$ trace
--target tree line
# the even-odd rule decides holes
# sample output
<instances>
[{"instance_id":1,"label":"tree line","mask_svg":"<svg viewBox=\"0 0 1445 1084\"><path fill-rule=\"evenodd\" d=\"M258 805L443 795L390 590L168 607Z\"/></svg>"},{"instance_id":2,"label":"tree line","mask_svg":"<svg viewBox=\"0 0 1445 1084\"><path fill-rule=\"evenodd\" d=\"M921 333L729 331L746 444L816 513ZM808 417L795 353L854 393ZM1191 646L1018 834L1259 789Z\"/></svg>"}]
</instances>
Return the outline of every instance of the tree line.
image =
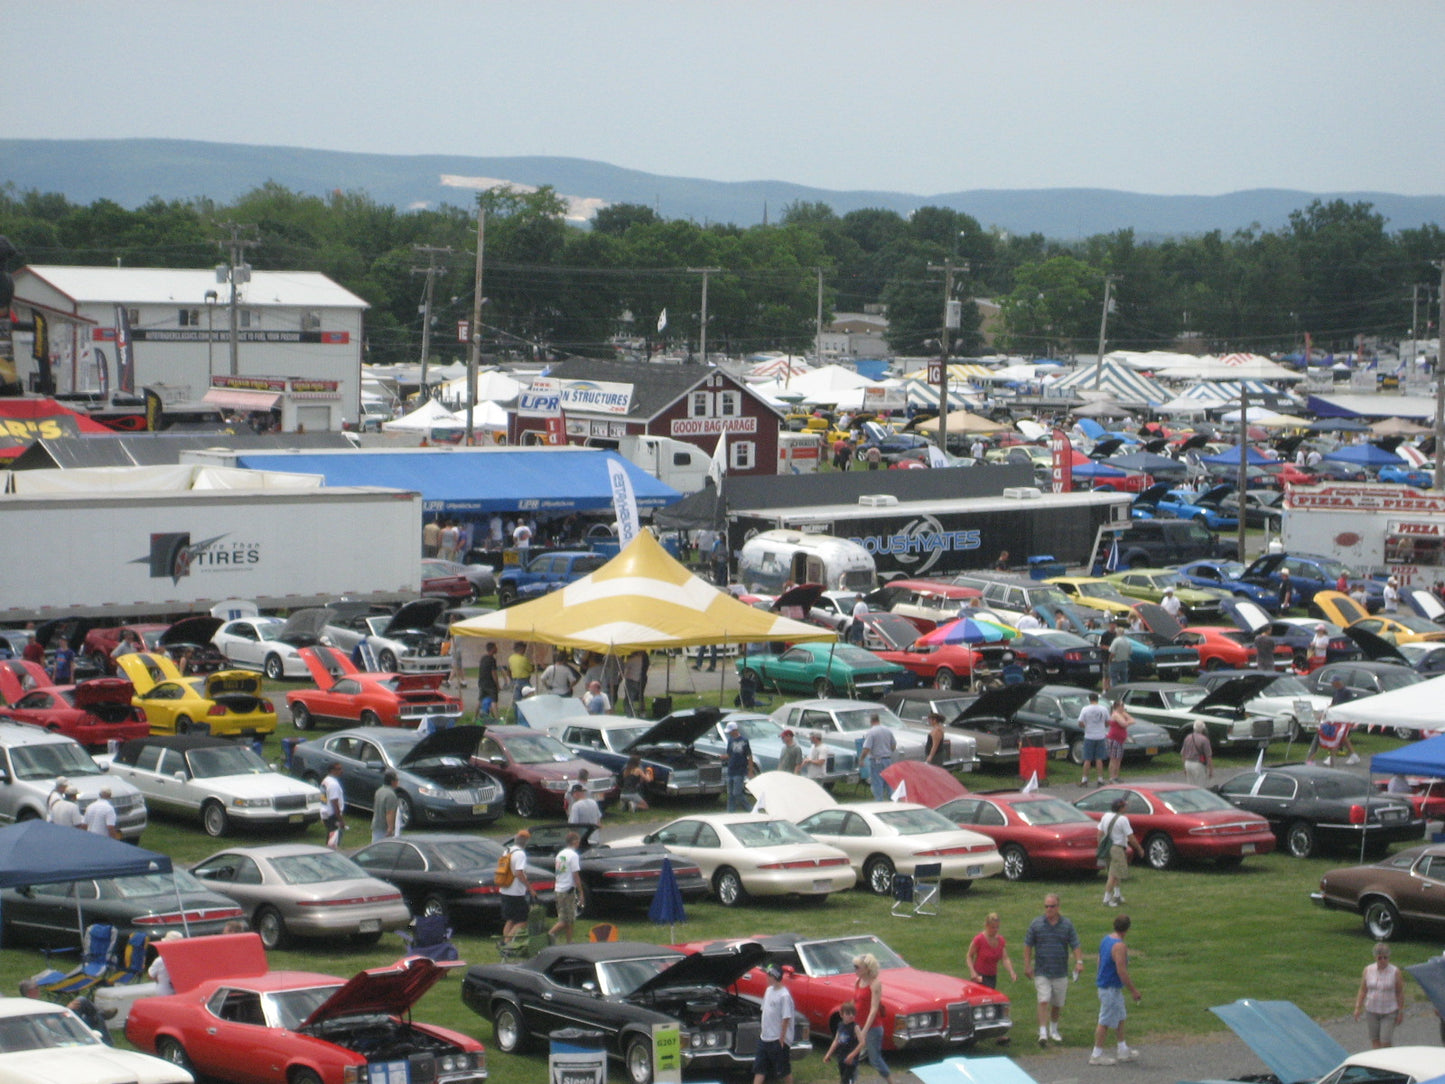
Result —
<instances>
[{"instance_id":1,"label":"tree line","mask_svg":"<svg viewBox=\"0 0 1445 1084\"><path fill-rule=\"evenodd\" d=\"M709 351L743 354L764 350L811 353L821 284L822 317L881 306L889 318L889 348L907 356L939 353L947 266L957 300L986 299L997 305L996 346L1030 356L1066 355L1095 348L1107 276L1113 277L1107 344L1112 349L1167 349L1186 337L1213 351L1289 352L1309 334L1320 349L1348 349L1359 337L1404 338L1418 312L1420 338L1432 333L1439 274L1431 262L1445 254L1439 225L1394 231L1368 202L1316 201L1292 214L1284 227L1153 240L1126 229L1068 243L992 230L960 211L925 205L908 216L875 208L836 214L825 203L790 204L776 223L747 227L662 218L645 205L623 204L602 208L587 229L569 225L554 189L493 189L477 196L485 215L483 335L488 353L516 356L608 356L622 340L638 351L697 351L706 271ZM57 194L0 188L0 227L27 263L195 268L219 262L231 223L259 243L247 256L255 269L320 271L367 301L367 360L378 363L415 361L421 347L422 245L445 248L433 306L433 355L442 361L463 356L452 329L472 311L477 207L398 210L351 191L313 197L268 183L228 203L155 199L131 211L105 199L82 207ZM964 303L961 327L950 332L951 354L968 357L985 350L979 309Z\"/></svg>"}]
</instances>

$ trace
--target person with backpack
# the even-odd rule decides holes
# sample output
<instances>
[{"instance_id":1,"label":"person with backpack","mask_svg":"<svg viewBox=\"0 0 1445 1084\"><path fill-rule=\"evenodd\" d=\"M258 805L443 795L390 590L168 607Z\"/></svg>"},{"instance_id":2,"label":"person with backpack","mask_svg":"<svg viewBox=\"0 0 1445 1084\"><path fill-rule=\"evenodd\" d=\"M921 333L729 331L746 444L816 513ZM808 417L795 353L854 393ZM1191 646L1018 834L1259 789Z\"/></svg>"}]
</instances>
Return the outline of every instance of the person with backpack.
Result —
<instances>
[{"instance_id":1,"label":"person with backpack","mask_svg":"<svg viewBox=\"0 0 1445 1084\"><path fill-rule=\"evenodd\" d=\"M530 831L524 828L519 831L498 860L495 876L495 881L498 887L504 924L502 940L510 940L518 931L526 929L529 906L534 893L528 881L527 870L528 859L525 848L530 839Z\"/></svg>"}]
</instances>

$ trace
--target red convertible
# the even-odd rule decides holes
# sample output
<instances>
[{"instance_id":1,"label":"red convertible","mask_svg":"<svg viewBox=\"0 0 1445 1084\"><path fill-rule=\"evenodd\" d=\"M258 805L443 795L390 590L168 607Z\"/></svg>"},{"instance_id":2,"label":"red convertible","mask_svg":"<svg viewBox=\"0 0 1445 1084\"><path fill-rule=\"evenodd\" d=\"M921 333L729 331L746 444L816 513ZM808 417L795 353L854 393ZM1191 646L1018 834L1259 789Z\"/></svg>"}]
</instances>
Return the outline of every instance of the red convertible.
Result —
<instances>
[{"instance_id":1,"label":"red convertible","mask_svg":"<svg viewBox=\"0 0 1445 1084\"><path fill-rule=\"evenodd\" d=\"M1022 880L1038 872L1094 874L1098 833L1096 823L1090 816L1059 798L1040 792L1005 792L973 793L950 800L936 809L961 827L977 832L994 840L1004 860L1003 876L1008 880Z\"/></svg>"},{"instance_id":2,"label":"red convertible","mask_svg":"<svg viewBox=\"0 0 1445 1084\"><path fill-rule=\"evenodd\" d=\"M791 994L797 1011L808 1020L815 1038L831 1037L838 1019L838 1005L854 999L855 974L852 962L855 956L870 953L878 959L884 990L882 1017L885 1050L972 1046L979 1039L1007 1037L1011 1024L1009 997L999 991L951 975L914 969L886 944L871 934L816 938L788 933L740 939L760 943L769 952L764 965L777 964L784 969L783 983ZM739 993L761 998L768 982L760 967L747 972L735 985ZM688 953L732 941L704 941L676 947Z\"/></svg>"},{"instance_id":3,"label":"red convertible","mask_svg":"<svg viewBox=\"0 0 1445 1084\"><path fill-rule=\"evenodd\" d=\"M459 720L462 710L461 701L439 691L447 673L373 673L360 671L346 654L324 646L303 648L298 652L319 687L287 692L286 698L293 725L304 732L320 721L348 726L415 727L428 717L449 725Z\"/></svg>"},{"instance_id":4,"label":"red convertible","mask_svg":"<svg viewBox=\"0 0 1445 1084\"><path fill-rule=\"evenodd\" d=\"M1226 867L1237 866L1244 856L1273 852L1277 841L1267 819L1233 805L1213 792L1187 783L1160 783L1113 785L1098 789L1073 803L1097 822L1109 815L1113 801L1123 797L1127 803L1124 812L1144 848L1144 860L1155 869L1168 869L1181 859L1208 859Z\"/></svg>"},{"instance_id":5,"label":"red convertible","mask_svg":"<svg viewBox=\"0 0 1445 1084\"><path fill-rule=\"evenodd\" d=\"M137 1049L163 1057L198 1076L238 1084L351 1084L365 1080L422 1080L445 1084L481 1084L487 1076L483 1045L462 1033L411 1021L410 1009L451 967L415 955L385 967L360 972L350 980L309 972L269 970L259 935L248 933L182 939L157 945L177 994L137 999L126 1021L125 1036Z\"/></svg>"},{"instance_id":6,"label":"red convertible","mask_svg":"<svg viewBox=\"0 0 1445 1084\"><path fill-rule=\"evenodd\" d=\"M132 705L134 687L130 681L117 678L98 678L75 685L54 686L35 664L10 659L0 670L0 692L9 706L0 709L0 718L41 728L64 735L89 748L105 748L111 740L125 741L149 736L150 730L144 711Z\"/></svg>"}]
</instances>

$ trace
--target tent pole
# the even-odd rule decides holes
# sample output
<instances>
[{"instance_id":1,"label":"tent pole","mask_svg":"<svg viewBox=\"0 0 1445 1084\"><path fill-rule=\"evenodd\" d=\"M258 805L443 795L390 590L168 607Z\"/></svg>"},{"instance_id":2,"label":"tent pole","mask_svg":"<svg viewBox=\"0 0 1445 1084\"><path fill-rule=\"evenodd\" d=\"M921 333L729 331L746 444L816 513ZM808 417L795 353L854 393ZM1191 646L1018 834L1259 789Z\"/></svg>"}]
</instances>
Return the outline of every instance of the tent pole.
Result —
<instances>
[{"instance_id":1,"label":"tent pole","mask_svg":"<svg viewBox=\"0 0 1445 1084\"><path fill-rule=\"evenodd\" d=\"M172 880L184 932L184 936L189 937L190 933L184 905L180 891L178 881L175 875L174 865L172 871Z\"/></svg>"},{"instance_id":2,"label":"tent pole","mask_svg":"<svg viewBox=\"0 0 1445 1084\"><path fill-rule=\"evenodd\" d=\"M726 680L726 661L719 668L718 705L719 709L724 708L724 703ZM715 664L717 660L716 652L718 647L723 645L713 644L710 653L710 657ZM722 633L723 637L723 644L727 643L727 632L725 628Z\"/></svg>"}]
</instances>

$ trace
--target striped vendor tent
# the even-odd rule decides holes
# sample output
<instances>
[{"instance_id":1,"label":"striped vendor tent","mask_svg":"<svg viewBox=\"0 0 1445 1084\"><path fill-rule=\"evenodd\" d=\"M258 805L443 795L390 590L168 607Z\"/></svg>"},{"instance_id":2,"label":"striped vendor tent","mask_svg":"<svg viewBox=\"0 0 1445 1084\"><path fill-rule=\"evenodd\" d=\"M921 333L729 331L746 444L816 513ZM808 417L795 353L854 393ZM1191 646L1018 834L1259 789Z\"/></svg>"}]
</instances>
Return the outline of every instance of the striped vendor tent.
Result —
<instances>
[{"instance_id":1,"label":"striped vendor tent","mask_svg":"<svg viewBox=\"0 0 1445 1084\"><path fill-rule=\"evenodd\" d=\"M1173 396L1162 386L1154 380L1107 355L1102 361L1077 369L1056 381L1050 389L1054 392L1067 390L1079 396L1097 390L1124 406L1137 407L1151 406L1169 401Z\"/></svg>"},{"instance_id":2,"label":"striped vendor tent","mask_svg":"<svg viewBox=\"0 0 1445 1084\"><path fill-rule=\"evenodd\" d=\"M939 403L939 388L922 379L904 378L903 388L910 403L928 409L937 410ZM951 382L948 395L950 409L963 409L970 405L968 399L958 391L958 386Z\"/></svg>"}]
</instances>

